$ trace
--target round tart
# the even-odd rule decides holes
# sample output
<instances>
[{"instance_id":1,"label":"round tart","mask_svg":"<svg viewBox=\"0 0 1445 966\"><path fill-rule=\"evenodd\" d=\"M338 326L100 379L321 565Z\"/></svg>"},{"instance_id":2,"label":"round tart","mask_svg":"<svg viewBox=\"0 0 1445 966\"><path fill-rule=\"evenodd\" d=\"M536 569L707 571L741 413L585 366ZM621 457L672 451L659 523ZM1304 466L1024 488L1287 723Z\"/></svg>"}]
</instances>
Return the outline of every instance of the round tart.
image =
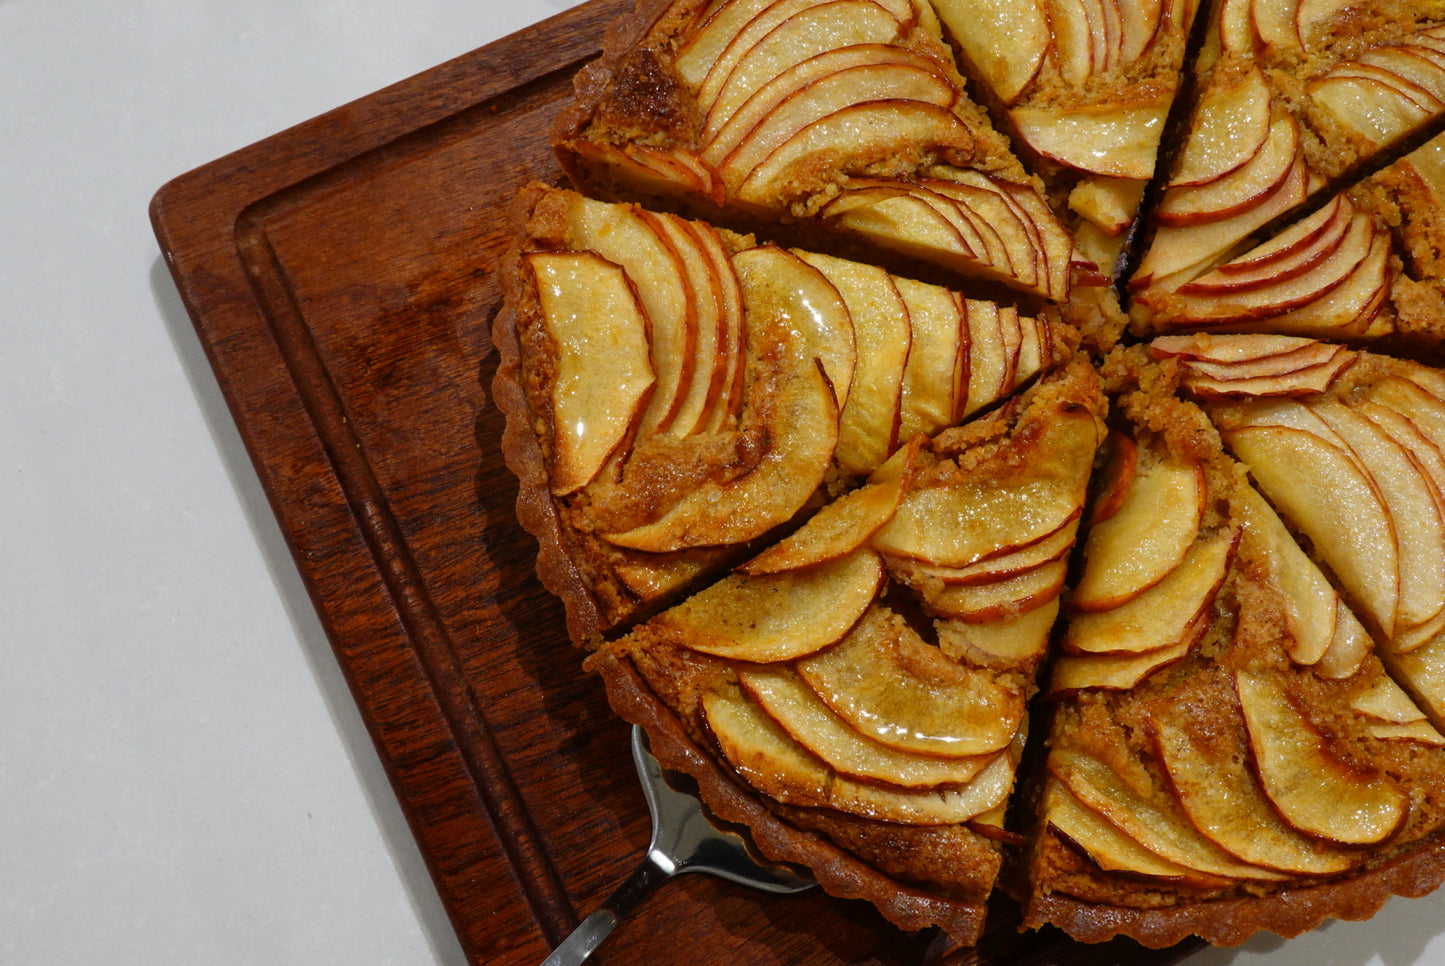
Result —
<instances>
[{"instance_id":1,"label":"round tart","mask_svg":"<svg viewBox=\"0 0 1445 966\"><path fill-rule=\"evenodd\" d=\"M902 929L941 927L958 943L976 942L993 892L1012 893L1029 928L1055 924L1082 941L1239 943L1261 929L1291 936L1331 918L1368 918L1392 895L1423 895L1445 880L1445 376L1437 367L1445 328L1445 134L1445 4L1171 0L1116 4L1018 0L645 0L615 27L554 127L556 153L575 190L532 184L518 196L493 396L508 417L503 453L520 479L518 518L539 538L538 576L565 602L569 630L620 716L646 727L663 764L692 774L713 811L749 827L764 854L809 867L830 894L869 900Z\"/></svg>"}]
</instances>

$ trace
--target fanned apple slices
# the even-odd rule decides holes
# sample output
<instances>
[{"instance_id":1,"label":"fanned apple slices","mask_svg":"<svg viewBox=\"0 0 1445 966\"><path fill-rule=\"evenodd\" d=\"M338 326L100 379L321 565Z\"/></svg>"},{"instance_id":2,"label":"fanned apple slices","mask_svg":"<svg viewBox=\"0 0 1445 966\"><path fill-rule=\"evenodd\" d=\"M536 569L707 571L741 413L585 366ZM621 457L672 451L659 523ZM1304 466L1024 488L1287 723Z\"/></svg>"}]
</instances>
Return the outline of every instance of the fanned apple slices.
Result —
<instances>
[{"instance_id":1,"label":"fanned apple slices","mask_svg":"<svg viewBox=\"0 0 1445 966\"><path fill-rule=\"evenodd\" d=\"M599 650L589 661L601 670L618 706L635 705L639 688L680 722L692 743L715 754L733 781L756 791L783 820L808 828L826 819L839 847L877 869L888 870L901 829L938 829L927 866L944 880L924 883L957 900L949 916L933 919L963 941L975 940L1001 858L1002 821L1026 732L1027 704L1048 638L1062 582L1021 599L1000 591L997 606L1023 621L991 620L978 640L969 614L954 617L937 602L942 587L1007 587L1047 564L1039 556L1064 558L1074 538L1103 425L1104 403L1097 376L1082 360L1047 376L1010 406L930 440L917 436L853 494L828 506L775 549ZM831 864L814 862L824 888L856 895L857 883L830 875ZM907 905L868 886L869 898L901 923ZM972 583L949 585L937 573L957 571ZM1379 701L1383 713L1399 716L1391 701ZM1042 624L1026 617L1038 611L1051 615Z\"/></svg>"},{"instance_id":2,"label":"fanned apple slices","mask_svg":"<svg viewBox=\"0 0 1445 966\"><path fill-rule=\"evenodd\" d=\"M1434 2L1379 6L1363 18L1352 4L1262 0L1225 0L1219 3L1199 68L1202 76L1187 135L1153 219L1154 238L1132 281L1136 301L1154 309L1167 294L1195 285L1193 295L1215 294L1231 284L1240 295L1267 263L1239 267L1244 279L1217 272L1201 277L1262 226L1300 204L1328 182L1398 144L1409 135L1445 115L1445 4ZM1282 288L1275 304L1266 306L1270 293L1240 299L1244 317L1219 321L1245 323L1286 313L1283 303L1299 298L1315 284L1337 286L1347 269L1369 259L1354 236L1336 247L1324 229L1313 252L1285 243L1261 253L1277 260L1292 259L1286 278L1301 276L1288 292ZM1305 279L1303 264L1330 261ZM1288 319L1272 331L1301 331ZM1380 265L1369 262L1374 278L1380 279ZM1353 287L1368 288L1362 277ZM1212 324L1206 314L1198 324Z\"/></svg>"},{"instance_id":3,"label":"fanned apple slices","mask_svg":"<svg viewBox=\"0 0 1445 966\"><path fill-rule=\"evenodd\" d=\"M627 31L614 31L601 60L578 75L578 105L560 117L553 141L573 183L602 196L648 199L747 229L803 218L795 237L836 247L848 235L912 259L1056 299L1067 296L1074 257L1072 241L982 109L970 101L928 0L650 0L642 4Z\"/></svg>"},{"instance_id":4,"label":"fanned apple slices","mask_svg":"<svg viewBox=\"0 0 1445 966\"><path fill-rule=\"evenodd\" d=\"M592 601L574 602L573 631L578 640L628 619L707 572L715 572L760 540L814 508L826 484L868 474L914 434L932 435L1013 394L1062 356L1067 341L1058 325L940 287L893 276L880 268L765 244L697 222L538 185L525 196L518 278L517 361L530 426L537 426L551 498L569 558L601 589Z\"/></svg>"},{"instance_id":5,"label":"fanned apple slices","mask_svg":"<svg viewBox=\"0 0 1445 966\"><path fill-rule=\"evenodd\" d=\"M1152 947L1172 944L1192 932L1220 945L1240 942L1258 927L1293 936L1332 914L1333 890L1398 861L1428 862L1445 828L1445 741L1414 700L1388 677L1364 628L1219 446L1201 411L1151 388L1126 393L1119 405L1128 426L1112 439L1108 473L1095 499L1095 523L1086 538L1084 572L1066 606L1074 611L1048 685L1055 704L1029 856L1025 924L1053 923L1085 941L1102 941L1121 931ZM1106 524L1144 514L1126 541ZM1102 578L1129 586L1131 597L1095 591ZM1217 356L1244 356L1243 347L1215 346Z\"/></svg>"}]
</instances>

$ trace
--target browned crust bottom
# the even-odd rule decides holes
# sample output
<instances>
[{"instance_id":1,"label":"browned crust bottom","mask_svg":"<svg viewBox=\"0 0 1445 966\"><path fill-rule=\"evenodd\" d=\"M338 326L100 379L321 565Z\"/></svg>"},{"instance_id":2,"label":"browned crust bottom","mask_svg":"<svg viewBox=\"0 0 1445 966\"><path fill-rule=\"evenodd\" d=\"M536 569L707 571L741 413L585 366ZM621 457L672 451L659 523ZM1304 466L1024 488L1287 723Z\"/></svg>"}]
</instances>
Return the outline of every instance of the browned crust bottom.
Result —
<instances>
[{"instance_id":1,"label":"browned crust bottom","mask_svg":"<svg viewBox=\"0 0 1445 966\"><path fill-rule=\"evenodd\" d=\"M1163 909L1134 909L1090 903L1061 894L1029 897L1021 920L1025 929L1054 924L1079 941L1091 943L1103 942L1123 934L1152 949L1171 946L1194 934L1217 946L1236 946L1260 931L1269 931L1288 939L1313 929L1329 918L1357 921L1370 919L1392 895L1417 898L1436 890L1445 880L1445 834L1439 833L1422 842L1418 850L1399 856L1384 865L1347 880L1318 885L1290 888L1265 896L1222 899Z\"/></svg>"},{"instance_id":2,"label":"browned crust bottom","mask_svg":"<svg viewBox=\"0 0 1445 966\"><path fill-rule=\"evenodd\" d=\"M521 352L518 338L516 311L520 253L515 248L506 255L499 273L504 291L503 305L493 322L492 339L499 361L492 385L493 401L506 418L501 444L503 458L519 482L515 511L519 522L540 544L535 570L543 585L563 602L569 636L575 644L595 639L604 628L603 615L594 598L585 590L586 582L564 546L560 520L550 494L550 485L542 453L533 428L532 414L521 383ZM516 224L522 224L542 188L534 187L522 190L515 202L512 214Z\"/></svg>"},{"instance_id":3,"label":"browned crust bottom","mask_svg":"<svg viewBox=\"0 0 1445 966\"><path fill-rule=\"evenodd\" d=\"M649 736L652 753L665 768L689 775L698 782L701 797L720 819L747 826L758 849L771 860L807 866L829 896L869 901L892 923L910 932L938 925L959 944L974 945L982 932L985 906L928 894L888 877L821 837L803 831L777 818L755 795L692 741L670 710L651 692L630 660L606 650L594 657L591 668L601 674L612 709L627 722L642 726Z\"/></svg>"}]
</instances>

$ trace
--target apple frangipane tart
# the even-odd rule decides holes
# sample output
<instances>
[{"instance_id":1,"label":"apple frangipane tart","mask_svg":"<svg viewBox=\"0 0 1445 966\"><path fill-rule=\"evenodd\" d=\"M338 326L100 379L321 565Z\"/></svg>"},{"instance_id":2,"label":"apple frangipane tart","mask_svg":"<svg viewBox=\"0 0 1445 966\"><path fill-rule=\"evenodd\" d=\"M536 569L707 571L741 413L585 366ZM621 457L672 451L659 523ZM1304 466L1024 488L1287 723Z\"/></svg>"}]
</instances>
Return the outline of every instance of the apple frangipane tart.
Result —
<instances>
[{"instance_id":1,"label":"apple frangipane tart","mask_svg":"<svg viewBox=\"0 0 1445 966\"><path fill-rule=\"evenodd\" d=\"M985 900L1000 886L1021 901L1026 926L1056 925L1085 942L1121 934L1158 946L1192 934L1230 945L1263 928L1288 936L1445 881L1445 379L1438 369L1445 305L1445 127L1445 0L644 0L613 29L554 129L556 153L578 192L534 183L521 192L495 340L506 459L519 477L518 516L540 542L538 568L619 714L646 727L663 764L693 774L710 809L747 826L766 855L808 866L832 895L866 898L903 929L938 926L963 943L981 935ZM1128 288L1106 277L1143 259Z\"/></svg>"}]
</instances>

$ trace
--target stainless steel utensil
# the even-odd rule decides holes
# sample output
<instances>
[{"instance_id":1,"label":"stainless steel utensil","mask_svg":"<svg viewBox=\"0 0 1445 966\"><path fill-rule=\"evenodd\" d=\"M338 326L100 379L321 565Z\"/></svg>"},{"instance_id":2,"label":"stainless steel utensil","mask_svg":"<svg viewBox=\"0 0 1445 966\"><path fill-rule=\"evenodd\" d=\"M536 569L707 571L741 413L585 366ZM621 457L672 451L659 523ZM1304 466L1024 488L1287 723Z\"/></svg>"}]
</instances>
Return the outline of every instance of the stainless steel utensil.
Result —
<instances>
[{"instance_id":1,"label":"stainless steel utensil","mask_svg":"<svg viewBox=\"0 0 1445 966\"><path fill-rule=\"evenodd\" d=\"M712 825L695 796L675 790L667 782L661 767L648 751L643 730L634 726L632 733L633 758L651 814L652 834L648 850L639 868L604 902L602 908L585 918L541 966L579 966L593 953L626 913L655 887L674 875L699 871L775 894L792 894L816 887L814 882L783 866L766 864L755 859L743 837L731 830L721 830Z\"/></svg>"}]
</instances>

